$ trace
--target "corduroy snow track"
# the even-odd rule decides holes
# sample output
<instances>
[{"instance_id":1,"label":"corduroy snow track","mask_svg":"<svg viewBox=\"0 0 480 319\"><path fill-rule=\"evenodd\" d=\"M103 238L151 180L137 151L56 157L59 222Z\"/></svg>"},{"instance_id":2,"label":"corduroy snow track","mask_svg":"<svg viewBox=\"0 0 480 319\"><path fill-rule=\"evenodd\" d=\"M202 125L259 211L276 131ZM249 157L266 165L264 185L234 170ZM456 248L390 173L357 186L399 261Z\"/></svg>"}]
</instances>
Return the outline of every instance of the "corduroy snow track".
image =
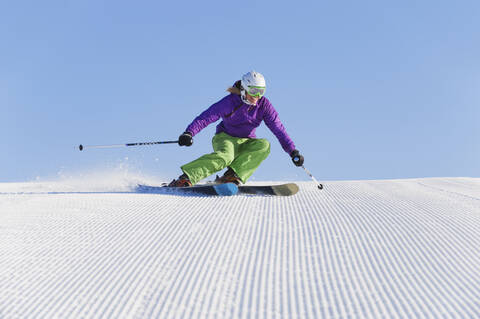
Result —
<instances>
[{"instance_id":1,"label":"corduroy snow track","mask_svg":"<svg viewBox=\"0 0 480 319\"><path fill-rule=\"evenodd\" d=\"M322 192L311 182L298 182L301 191L290 197L243 195L229 197L183 196L172 194L140 194L132 192L85 192L36 189L34 184L0 184L0 318L11 318L257 318L480 318L480 178L433 178L400 180L327 182Z\"/></svg>"}]
</instances>

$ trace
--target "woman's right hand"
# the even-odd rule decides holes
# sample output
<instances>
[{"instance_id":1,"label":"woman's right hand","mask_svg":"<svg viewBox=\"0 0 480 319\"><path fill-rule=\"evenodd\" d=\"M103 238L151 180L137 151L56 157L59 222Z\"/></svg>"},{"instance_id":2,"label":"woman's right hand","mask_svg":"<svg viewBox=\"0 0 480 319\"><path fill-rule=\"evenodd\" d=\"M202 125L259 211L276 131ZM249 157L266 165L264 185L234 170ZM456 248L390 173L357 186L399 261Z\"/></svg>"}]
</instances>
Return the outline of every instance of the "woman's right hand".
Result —
<instances>
[{"instance_id":1,"label":"woman's right hand","mask_svg":"<svg viewBox=\"0 0 480 319\"><path fill-rule=\"evenodd\" d=\"M178 144L181 146L191 146L193 143L193 138L191 133L189 132L185 132L179 136Z\"/></svg>"}]
</instances>

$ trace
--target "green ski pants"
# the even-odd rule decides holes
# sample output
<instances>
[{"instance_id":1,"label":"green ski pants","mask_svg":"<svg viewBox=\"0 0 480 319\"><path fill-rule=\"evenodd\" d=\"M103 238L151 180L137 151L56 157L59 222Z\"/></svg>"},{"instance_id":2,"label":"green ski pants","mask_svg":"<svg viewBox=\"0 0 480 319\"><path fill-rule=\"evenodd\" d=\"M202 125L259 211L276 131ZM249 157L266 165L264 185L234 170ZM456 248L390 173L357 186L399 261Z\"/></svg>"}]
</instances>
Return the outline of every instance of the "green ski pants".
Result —
<instances>
[{"instance_id":1,"label":"green ski pants","mask_svg":"<svg viewBox=\"0 0 480 319\"><path fill-rule=\"evenodd\" d=\"M214 152L203 156L181 167L182 171L188 176L193 185L201 180L227 167L231 167L244 184L258 167L268 156L270 152L270 144L266 139L248 138L241 138L233 137L223 132L213 136L212 143Z\"/></svg>"}]
</instances>

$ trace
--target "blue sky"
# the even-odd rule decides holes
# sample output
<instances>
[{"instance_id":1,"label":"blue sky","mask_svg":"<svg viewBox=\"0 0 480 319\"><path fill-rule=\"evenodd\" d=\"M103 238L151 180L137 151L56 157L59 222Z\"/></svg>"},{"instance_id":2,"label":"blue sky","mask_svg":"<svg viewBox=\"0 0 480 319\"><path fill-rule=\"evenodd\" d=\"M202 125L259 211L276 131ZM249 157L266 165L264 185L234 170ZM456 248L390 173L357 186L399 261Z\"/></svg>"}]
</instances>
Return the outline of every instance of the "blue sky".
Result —
<instances>
[{"instance_id":1,"label":"blue sky","mask_svg":"<svg viewBox=\"0 0 480 319\"><path fill-rule=\"evenodd\" d=\"M225 89L247 71L254 69L264 74L267 81L267 96L276 108L288 132L305 158L305 165L319 180L372 179L454 176L480 177L479 123L480 81L480 3L476 1L403 1L399 2L367 1L226 2L220 1L161 2L157 1L20 1L0 2L0 142L2 146L0 181L26 181L61 175L123 167L146 174L172 179L180 174L179 166L211 150L210 142L215 130L215 123L197 135L191 149L169 145L100 150L77 151L78 144L112 144L176 139L198 114L225 95ZM298 180L309 179L302 170L294 166L273 135L263 124L256 134L272 141L272 153L254 175L256 180Z\"/></svg>"}]
</instances>

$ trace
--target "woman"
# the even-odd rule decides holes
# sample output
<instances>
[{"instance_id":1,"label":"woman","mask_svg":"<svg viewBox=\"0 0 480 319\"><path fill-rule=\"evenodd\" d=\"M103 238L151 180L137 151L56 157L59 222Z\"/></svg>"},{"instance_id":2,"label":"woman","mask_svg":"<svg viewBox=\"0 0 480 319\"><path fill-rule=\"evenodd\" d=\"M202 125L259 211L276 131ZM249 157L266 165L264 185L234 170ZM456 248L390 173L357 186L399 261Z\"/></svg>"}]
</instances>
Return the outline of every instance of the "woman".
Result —
<instances>
[{"instance_id":1,"label":"woman","mask_svg":"<svg viewBox=\"0 0 480 319\"><path fill-rule=\"evenodd\" d=\"M168 185L172 187L185 187L194 185L203 179L223 169L228 168L224 175L216 179L216 183L234 183L238 185L246 182L270 152L270 143L265 139L258 139L255 135L255 130L263 121L278 139L283 149L291 156L293 163L297 166L303 165L304 160L288 135L278 116L277 112L265 96L266 84L263 75L255 71L247 73L231 87L227 89L230 94L211 106L197 117L193 121L179 138L179 146L191 146L193 142L193 137L210 124L220 119L223 119L217 126L216 133L212 141L214 152L203 156L181 167L183 174Z\"/></svg>"}]
</instances>

